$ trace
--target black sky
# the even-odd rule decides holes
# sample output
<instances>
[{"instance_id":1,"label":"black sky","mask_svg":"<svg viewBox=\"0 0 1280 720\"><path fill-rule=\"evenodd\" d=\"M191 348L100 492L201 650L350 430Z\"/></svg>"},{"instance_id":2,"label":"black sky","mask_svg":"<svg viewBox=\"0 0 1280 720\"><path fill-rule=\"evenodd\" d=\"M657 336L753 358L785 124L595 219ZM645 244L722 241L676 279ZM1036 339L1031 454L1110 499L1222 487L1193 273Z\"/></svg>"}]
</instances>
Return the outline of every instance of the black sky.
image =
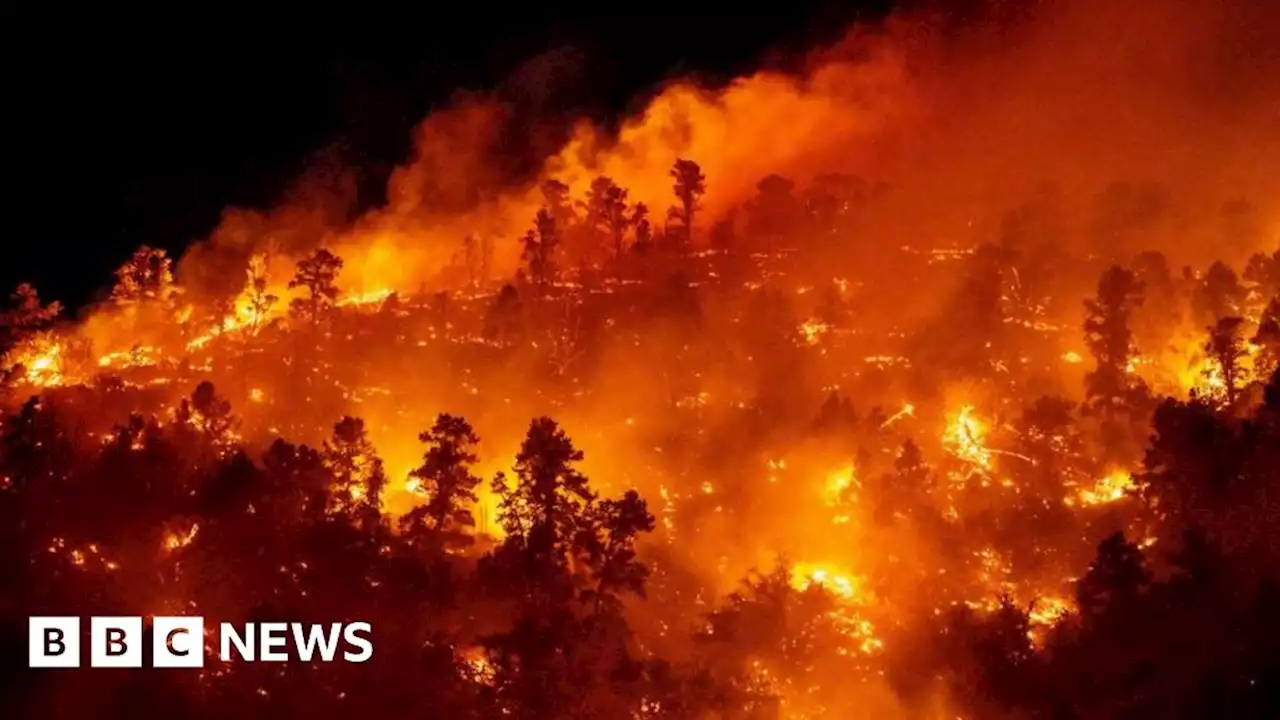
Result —
<instances>
[{"instance_id":1,"label":"black sky","mask_svg":"<svg viewBox=\"0 0 1280 720\"><path fill-rule=\"evenodd\" d=\"M667 77L694 72L714 81L797 55L801 49L837 38L847 22L883 13L883 4L826 1L785 3L733 14L700 9L696 4L599 5L600 12L557 13L539 6L513 14L496 5L409 14L346 9L318 17L264 20L227 14L165 22L162 17L102 20L111 31L94 31L94 18L81 19L91 30L67 31L47 20L11 16L4 47L5 141L4 241L0 253L0 281L7 290L20 281L33 281L44 295L78 306L110 283L110 273L138 244L152 244L179 254L186 243L208 234L226 205L268 206L319 150L338 146L369 188L380 188L389 170L408 153L412 126L460 88L485 90L500 86L532 59L550 52L570 60L571 78L550 97L554 112L616 118Z\"/></svg>"}]
</instances>

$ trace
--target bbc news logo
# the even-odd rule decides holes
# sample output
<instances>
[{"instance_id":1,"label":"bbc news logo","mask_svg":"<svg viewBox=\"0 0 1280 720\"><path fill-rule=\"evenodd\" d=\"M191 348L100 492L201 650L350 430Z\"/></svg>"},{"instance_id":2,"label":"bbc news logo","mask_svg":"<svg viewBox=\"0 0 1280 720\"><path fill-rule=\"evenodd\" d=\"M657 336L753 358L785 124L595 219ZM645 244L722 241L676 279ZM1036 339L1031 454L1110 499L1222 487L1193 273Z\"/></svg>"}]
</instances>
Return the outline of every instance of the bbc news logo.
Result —
<instances>
[{"instance_id":1,"label":"bbc news logo","mask_svg":"<svg viewBox=\"0 0 1280 720\"><path fill-rule=\"evenodd\" d=\"M219 625L219 657L224 663L237 659L248 662L286 662L291 660L332 662L339 658L344 662L363 663L372 657L371 626L366 622L317 624L281 623L249 623L239 627L227 622ZM89 667L139 668L143 666L143 619L139 617L91 617L89 625ZM204 665L205 645L204 620L200 617L154 617L152 623L151 668L200 668ZM81 618L67 616L29 617L29 668L72 668L81 666ZM289 651L290 640L293 648L292 657Z\"/></svg>"}]
</instances>

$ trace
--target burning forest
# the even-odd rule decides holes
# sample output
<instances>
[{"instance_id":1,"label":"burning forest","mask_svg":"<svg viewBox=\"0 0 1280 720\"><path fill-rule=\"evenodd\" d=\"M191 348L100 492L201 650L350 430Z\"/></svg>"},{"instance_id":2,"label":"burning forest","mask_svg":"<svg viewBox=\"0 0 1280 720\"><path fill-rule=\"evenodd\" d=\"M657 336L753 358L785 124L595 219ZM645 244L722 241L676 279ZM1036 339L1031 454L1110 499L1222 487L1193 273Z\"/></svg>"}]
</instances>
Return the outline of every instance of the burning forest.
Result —
<instances>
[{"instance_id":1,"label":"burning forest","mask_svg":"<svg viewBox=\"0 0 1280 720\"><path fill-rule=\"evenodd\" d=\"M227 622L370 621L375 651L366 664L208 662L198 671L38 672L6 666L8 706L35 716L132 715L162 706L169 717L730 718L1263 717L1280 706L1280 111L1275 7L1264 3L992 3L979 18L904 12L862 27L785 71L766 70L711 88L677 77L614 129L578 122L531 176L500 172L514 117L498 96L470 94L421 121L412 156L389 176L384 204L354 212L342 171L322 167L272 210L228 209L216 229L178 256L144 246L123 261L98 302L72 311L21 284L0 317L0 562L5 656L20 659L30 615L198 615Z\"/></svg>"}]
</instances>

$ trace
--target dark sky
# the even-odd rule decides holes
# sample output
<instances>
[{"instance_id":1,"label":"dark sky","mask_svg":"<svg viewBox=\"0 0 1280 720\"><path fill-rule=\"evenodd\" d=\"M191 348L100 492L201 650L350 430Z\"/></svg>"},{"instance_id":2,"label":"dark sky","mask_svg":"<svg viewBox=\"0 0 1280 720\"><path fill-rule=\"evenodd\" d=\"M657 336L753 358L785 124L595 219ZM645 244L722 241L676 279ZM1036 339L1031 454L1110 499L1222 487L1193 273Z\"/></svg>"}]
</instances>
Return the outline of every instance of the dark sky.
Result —
<instances>
[{"instance_id":1,"label":"dark sky","mask_svg":"<svg viewBox=\"0 0 1280 720\"><path fill-rule=\"evenodd\" d=\"M771 3L766 10L727 15L699 9L697 3L643 4L644 17L632 16L625 4L600 4L601 13L559 14L541 7L516 16L491 3L447 10L448 17L389 13L371 18L350 10L289 21L193 14L167 23L162 17L102 18L99 33L95 18L79 18L89 30L66 32L46 18L9 17L4 50L4 173L4 238L0 250L0 281L6 290L23 280L35 282L43 295L79 305L110 284L110 273L138 244L152 244L179 254L186 243L209 233L225 205L268 206L319 150L338 146L369 188L380 188L390 168L407 154L413 125L460 88L497 88L530 59L551 52L570 58L574 79L554 95L555 110L568 114L585 113L608 121L672 74L697 73L714 82L755 67L763 60L781 62L814 43L834 40L848 21L884 12L876 3L826 2Z\"/></svg>"}]
</instances>

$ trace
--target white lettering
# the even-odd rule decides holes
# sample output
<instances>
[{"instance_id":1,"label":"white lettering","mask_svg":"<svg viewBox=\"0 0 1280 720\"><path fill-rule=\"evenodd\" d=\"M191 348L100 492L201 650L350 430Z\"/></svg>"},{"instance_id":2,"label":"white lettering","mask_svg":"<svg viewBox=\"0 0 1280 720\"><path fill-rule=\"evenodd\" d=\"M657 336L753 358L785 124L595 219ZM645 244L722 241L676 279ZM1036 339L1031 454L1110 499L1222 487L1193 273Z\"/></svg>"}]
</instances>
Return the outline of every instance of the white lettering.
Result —
<instances>
[{"instance_id":1,"label":"white lettering","mask_svg":"<svg viewBox=\"0 0 1280 720\"><path fill-rule=\"evenodd\" d=\"M288 653L275 650L274 648L284 648L287 643L288 624L284 623L262 623L261 628L261 651L260 656L262 661L270 661L283 662L288 660Z\"/></svg>"},{"instance_id":2,"label":"white lettering","mask_svg":"<svg viewBox=\"0 0 1280 720\"><path fill-rule=\"evenodd\" d=\"M347 625L344 631L344 640L350 645L362 649L357 654L350 651L344 651L344 659L349 662L360 663L367 661L373 654L373 645L369 638L361 637L356 633L363 632L371 635L371 625L366 622L358 622Z\"/></svg>"},{"instance_id":3,"label":"white lettering","mask_svg":"<svg viewBox=\"0 0 1280 720\"><path fill-rule=\"evenodd\" d=\"M252 662L255 656L254 643L254 624L250 623L246 624L244 636L240 636L233 625L229 623L222 623L220 627L220 656L222 661L227 662L232 661L231 650L232 645L236 648L242 660Z\"/></svg>"},{"instance_id":4,"label":"white lettering","mask_svg":"<svg viewBox=\"0 0 1280 720\"><path fill-rule=\"evenodd\" d=\"M292 623L292 632L299 659L303 661L310 661L318 645L320 656L323 661L329 662L333 660L341 633L342 623L331 623L327 636L323 633L323 625L311 625L304 639L303 630L303 625L299 623Z\"/></svg>"}]
</instances>

